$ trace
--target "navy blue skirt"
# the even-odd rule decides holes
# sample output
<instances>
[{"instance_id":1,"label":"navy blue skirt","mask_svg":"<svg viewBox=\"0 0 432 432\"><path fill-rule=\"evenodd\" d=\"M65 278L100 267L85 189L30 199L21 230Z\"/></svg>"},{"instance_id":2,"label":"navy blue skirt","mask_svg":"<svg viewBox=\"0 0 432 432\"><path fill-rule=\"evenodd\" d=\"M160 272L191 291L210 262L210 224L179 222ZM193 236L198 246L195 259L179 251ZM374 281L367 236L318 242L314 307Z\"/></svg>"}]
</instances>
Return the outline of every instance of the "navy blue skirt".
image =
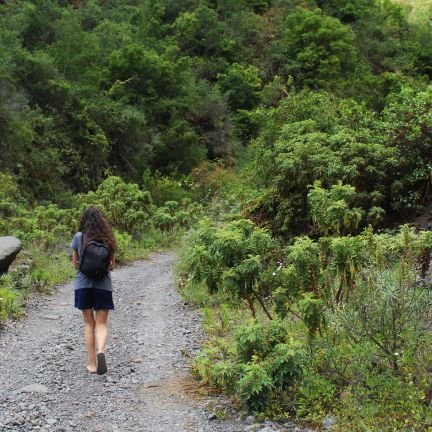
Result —
<instances>
[{"instance_id":1,"label":"navy blue skirt","mask_svg":"<svg viewBox=\"0 0 432 432\"><path fill-rule=\"evenodd\" d=\"M114 309L114 306L112 296L112 291L105 290L93 288L83 288L75 290L75 307L81 310L86 309L92 309L97 310L106 309L110 310Z\"/></svg>"}]
</instances>

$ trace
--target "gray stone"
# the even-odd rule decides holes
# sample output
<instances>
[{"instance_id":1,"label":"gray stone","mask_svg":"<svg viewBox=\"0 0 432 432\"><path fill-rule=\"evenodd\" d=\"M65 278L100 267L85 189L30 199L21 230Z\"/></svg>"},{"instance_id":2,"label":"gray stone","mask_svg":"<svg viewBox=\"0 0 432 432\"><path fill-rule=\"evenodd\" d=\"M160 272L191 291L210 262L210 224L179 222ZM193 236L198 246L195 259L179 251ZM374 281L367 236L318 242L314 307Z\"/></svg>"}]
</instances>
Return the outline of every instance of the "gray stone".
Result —
<instances>
[{"instance_id":1,"label":"gray stone","mask_svg":"<svg viewBox=\"0 0 432 432\"><path fill-rule=\"evenodd\" d=\"M8 271L10 265L14 260L22 248L22 244L20 240L14 237L10 236L0 237L0 274Z\"/></svg>"},{"instance_id":2,"label":"gray stone","mask_svg":"<svg viewBox=\"0 0 432 432\"><path fill-rule=\"evenodd\" d=\"M61 318L61 316L59 315L42 315L41 318L51 320L57 320Z\"/></svg>"},{"instance_id":3,"label":"gray stone","mask_svg":"<svg viewBox=\"0 0 432 432\"><path fill-rule=\"evenodd\" d=\"M248 416L247 418L246 416L245 422L246 424L251 425L255 423L255 417L253 416Z\"/></svg>"},{"instance_id":4,"label":"gray stone","mask_svg":"<svg viewBox=\"0 0 432 432\"><path fill-rule=\"evenodd\" d=\"M333 431L337 423L337 418L334 416L328 415L323 421L323 428L327 431Z\"/></svg>"},{"instance_id":5,"label":"gray stone","mask_svg":"<svg viewBox=\"0 0 432 432\"><path fill-rule=\"evenodd\" d=\"M31 384L27 386L20 389L21 392L26 393L39 393L44 394L48 393L48 389L46 386L39 384L34 383L36 384Z\"/></svg>"},{"instance_id":6,"label":"gray stone","mask_svg":"<svg viewBox=\"0 0 432 432\"><path fill-rule=\"evenodd\" d=\"M26 263L22 263L24 264L19 265L18 269L20 272L25 273L29 271L30 271L31 267L31 265Z\"/></svg>"},{"instance_id":7,"label":"gray stone","mask_svg":"<svg viewBox=\"0 0 432 432\"><path fill-rule=\"evenodd\" d=\"M243 432L255 432L262 426L259 424L251 424L253 425L246 426L243 430Z\"/></svg>"}]
</instances>

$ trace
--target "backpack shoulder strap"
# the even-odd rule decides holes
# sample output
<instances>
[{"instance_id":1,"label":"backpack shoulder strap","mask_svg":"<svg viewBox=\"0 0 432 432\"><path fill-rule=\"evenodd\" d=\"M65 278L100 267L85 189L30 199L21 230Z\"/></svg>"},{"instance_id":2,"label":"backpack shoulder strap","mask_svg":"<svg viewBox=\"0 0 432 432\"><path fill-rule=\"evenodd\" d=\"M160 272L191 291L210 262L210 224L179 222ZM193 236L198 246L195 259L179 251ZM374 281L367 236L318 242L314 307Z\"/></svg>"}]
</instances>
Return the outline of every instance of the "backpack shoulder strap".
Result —
<instances>
[{"instance_id":1,"label":"backpack shoulder strap","mask_svg":"<svg viewBox=\"0 0 432 432\"><path fill-rule=\"evenodd\" d=\"M80 253L81 257L82 257L84 250L84 234L85 233L81 232L81 238L80 247L81 255Z\"/></svg>"}]
</instances>

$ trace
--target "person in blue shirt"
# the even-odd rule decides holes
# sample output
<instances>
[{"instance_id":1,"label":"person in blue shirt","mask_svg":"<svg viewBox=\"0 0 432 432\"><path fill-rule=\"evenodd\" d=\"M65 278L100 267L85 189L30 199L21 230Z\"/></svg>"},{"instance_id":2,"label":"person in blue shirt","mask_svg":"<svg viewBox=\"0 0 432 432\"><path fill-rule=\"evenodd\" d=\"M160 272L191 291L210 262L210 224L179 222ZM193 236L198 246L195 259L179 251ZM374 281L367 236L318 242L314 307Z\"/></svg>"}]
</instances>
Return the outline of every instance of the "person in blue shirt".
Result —
<instances>
[{"instance_id":1,"label":"person in blue shirt","mask_svg":"<svg viewBox=\"0 0 432 432\"><path fill-rule=\"evenodd\" d=\"M74 286L75 298L75 307L82 311L85 339L89 362L87 366L88 372L102 374L107 372L105 350L108 334L107 325L108 311L114 309L112 294L113 289L110 271L102 279L93 279L82 273L79 269L79 265L83 250L90 241L97 241L105 244L110 252L110 270L114 269L116 244L112 228L101 210L91 205L83 212L79 224L79 230L74 236L71 244L73 265L77 270Z\"/></svg>"}]
</instances>

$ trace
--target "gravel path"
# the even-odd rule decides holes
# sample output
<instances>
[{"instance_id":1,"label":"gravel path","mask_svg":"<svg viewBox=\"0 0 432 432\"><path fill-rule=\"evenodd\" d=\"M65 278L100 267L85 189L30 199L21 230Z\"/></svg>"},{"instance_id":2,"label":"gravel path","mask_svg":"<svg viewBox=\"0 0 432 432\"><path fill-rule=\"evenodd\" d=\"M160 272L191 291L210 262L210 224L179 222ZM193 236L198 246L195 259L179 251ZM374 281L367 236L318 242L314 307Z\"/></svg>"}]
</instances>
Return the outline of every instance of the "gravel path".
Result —
<instances>
[{"instance_id":1,"label":"gravel path","mask_svg":"<svg viewBox=\"0 0 432 432\"><path fill-rule=\"evenodd\" d=\"M167 431L172 432L193 431L197 432L275 430L269 425L254 426L235 418L224 421L212 418L205 408L209 398L199 397L189 374L190 357L199 347L201 336L197 314L189 306L184 304L176 291L172 275L173 254L154 254L151 259L118 269L113 272L115 310L109 316L109 339L107 350L108 374L101 376L86 373L87 358L84 345L80 313L72 307L73 291L71 284L59 287L53 295L34 300L24 320L12 324L0 332L0 431L100 431L115 432L138 431L152 432Z\"/></svg>"}]
</instances>

